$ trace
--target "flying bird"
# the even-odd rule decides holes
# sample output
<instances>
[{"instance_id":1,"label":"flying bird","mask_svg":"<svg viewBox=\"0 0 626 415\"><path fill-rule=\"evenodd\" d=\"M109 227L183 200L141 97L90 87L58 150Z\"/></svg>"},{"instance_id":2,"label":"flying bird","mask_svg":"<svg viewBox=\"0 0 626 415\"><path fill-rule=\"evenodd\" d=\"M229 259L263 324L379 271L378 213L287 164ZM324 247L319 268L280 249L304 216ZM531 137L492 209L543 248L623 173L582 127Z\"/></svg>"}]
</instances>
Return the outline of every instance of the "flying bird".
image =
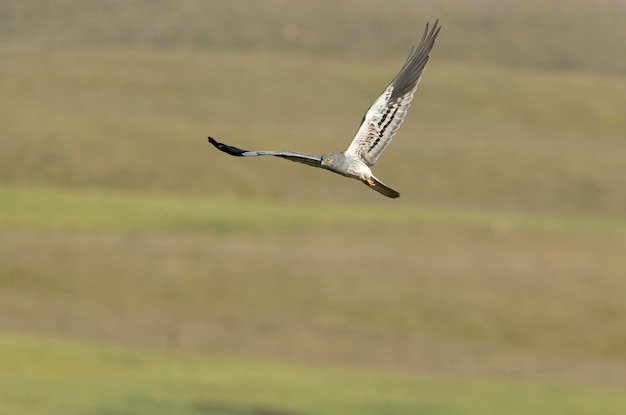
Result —
<instances>
[{"instance_id":1,"label":"flying bird","mask_svg":"<svg viewBox=\"0 0 626 415\"><path fill-rule=\"evenodd\" d=\"M374 190L390 198L398 198L400 193L388 187L373 175L371 169L390 142L404 119L436 39L441 27L437 20L430 30L427 22L423 36L417 48L412 47L406 61L396 76L366 112L360 125L352 141L346 150L338 152L330 152L321 156L292 151L250 151L241 149L218 142L209 136L208 141L218 149L233 156L274 156L328 170L361 181Z\"/></svg>"}]
</instances>

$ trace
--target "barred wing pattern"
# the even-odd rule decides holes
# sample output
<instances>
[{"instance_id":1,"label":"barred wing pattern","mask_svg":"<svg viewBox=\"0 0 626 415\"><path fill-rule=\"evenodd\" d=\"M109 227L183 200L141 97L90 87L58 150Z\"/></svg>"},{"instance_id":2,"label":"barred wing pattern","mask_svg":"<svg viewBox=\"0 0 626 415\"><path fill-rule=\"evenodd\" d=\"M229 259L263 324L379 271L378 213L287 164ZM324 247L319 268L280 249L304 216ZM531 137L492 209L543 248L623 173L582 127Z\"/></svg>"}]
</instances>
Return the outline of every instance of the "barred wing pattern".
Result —
<instances>
[{"instance_id":1,"label":"barred wing pattern","mask_svg":"<svg viewBox=\"0 0 626 415\"><path fill-rule=\"evenodd\" d=\"M396 131L403 121L409 107L425 66L429 59L430 53L440 29L437 20L430 31L427 24L422 38L417 48L412 49L404 65L393 80L367 111L357 132L346 153L354 155L361 159L370 167L376 164L379 157L391 141Z\"/></svg>"},{"instance_id":2,"label":"barred wing pattern","mask_svg":"<svg viewBox=\"0 0 626 415\"><path fill-rule=\"evenodd\" d=\"M440 30L437 20L430 31L427 23L422 39L417 48L412 48L406 61L397 75L367 111L357 132L351 143L345 151L326 153L323 157L292 151L249 151L221 143L209 137L209 142L219 150L233 156L243 157L262 156L273 156L324 169L359 180L372 189L390 198L397 198L401 194L388 187L374 176L370 167L376 164L379 157L390 142L403 121L435 42Z\"/></svg>"},{"instance_id":3,"label":"barred wing pattern","mask_svg":"<svg viewBox=\"0 0 626 415\"><path fill-rule=\"evenodd\" d=\"M233 156L241 156L245 157L269 155L286 159L292 161L301 163L315 167L321 167L321 157L314 155L291 151L250 151L241 149L218 142L211 137L208 137L209 142L218 149Z\"/></svg>"}]
</instances>

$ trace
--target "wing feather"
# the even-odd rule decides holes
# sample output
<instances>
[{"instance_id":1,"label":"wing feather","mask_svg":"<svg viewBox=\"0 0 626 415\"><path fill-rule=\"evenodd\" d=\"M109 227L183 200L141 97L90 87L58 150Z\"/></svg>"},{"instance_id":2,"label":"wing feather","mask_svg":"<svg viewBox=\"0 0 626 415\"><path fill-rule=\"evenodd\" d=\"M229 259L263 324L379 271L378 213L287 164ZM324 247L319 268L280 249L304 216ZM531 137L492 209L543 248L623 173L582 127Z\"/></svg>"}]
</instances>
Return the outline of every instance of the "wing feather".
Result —
<instances>
[{"instance_id":1,"label":"wing feather","mask_svg":"<svg viewBox=\"0 0 626 415\"><path fill-rule=\"evenodd\" d=\"M384 150L389 144L405 117L425 66L429 59L430 53L440 29L437 20L430 31L427 23L422 39L416 49L412 48L406 61L397 75L367 111L357 132L346 152L362 158L370 167L374 165Z\"/></svg>"},{"instance_id":2,"label":"wing feather","mask_svg":"<svg viewBox=\"0 0 626 415\"><path fill-rule=\"evenodd\" d=\"M208 137L209 142L218 149L230 155L235 156L251 157L252 156L262 156L266 155L278 157L315 167L321 167L321 157L314 155L291 151L250 151L241 149L218 142L211 137Z\"/></svg>"}]
</instances>

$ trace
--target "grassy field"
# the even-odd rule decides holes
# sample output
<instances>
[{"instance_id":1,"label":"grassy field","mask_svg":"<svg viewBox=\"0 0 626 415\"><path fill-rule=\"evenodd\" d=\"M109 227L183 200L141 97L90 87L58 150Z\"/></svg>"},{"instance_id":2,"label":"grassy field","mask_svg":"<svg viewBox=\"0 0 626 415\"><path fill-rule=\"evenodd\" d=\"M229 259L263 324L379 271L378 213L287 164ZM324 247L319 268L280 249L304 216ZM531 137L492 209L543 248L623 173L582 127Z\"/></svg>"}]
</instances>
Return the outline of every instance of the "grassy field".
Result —
<instances>
[{"instance_id":1,"label":"grassy field","mask_svg":"<svg viewBox=\"0 0 626 415\"><path fill-rule=\"evenodd\" d=\"M445 29L436 48L438 57L457 62L488 63L513 67L530 67L543 69L626 74L626 65L622 40L626 35L624 21L626 7L621 0L597 0L591 4L584 0L525 1L511 0L500 1L478 0L467 2L432 0L397 0L383 5L376 0L347 0L335 1L245 0L234 3L228 0L182 0L172 3L147 0L95 2L81 1L32 0L26 3L0 2L0 45L10 48L51 47L131 47L135 49L199 49L207 51L275 51L321 56L375 58L405 56L411 43L420 36L425 22L440 18Z\"/></svg>"},{"instance_id":2,"label":"grassy field","mask_svg":"<svg viewBox=\"0 0 626 415\"><path fill-rule=\"evenodd\" d=\"M318 153L347 146L364 111L398 67L402 59L381 63L345 62L279 55L206 54L201 52L72 49L68 51L7 52L0 84L3 139L0 143L0 181L6 184L107 187L239 194L262 197L387 204L362 185L316 170L273 159L237 160L215 151L206 141L207 134L246 148L289 149ZM625 120L620 109L626 107L626 81L619 77L582 74L562 75L485 66L479 67L440 63L434 60L399 135L376 167L377 176L403 194L399 202L561 213L623 215L626 198L623 167L626 163Z\"/></svg>"},{"instance_id":3,"label":"grassy field","mask_svg":"<svg viewBox=\"0 0 626 415\"><path fill-rule=\"evenodd\" d=\"M626 261L626 117L625 7L620 1L495 2L399 1L240 2L185 0L173 3L142 0L95 2L33 0L28 2L0 2L0 405L11 414L90 413L103 415L169 413L250 415L328 413L608 414L625 412L626 362ZM234 159L216 151L206 141L206 135L249 149L291 149L320 154L347 146L364 111L398 69L425 21L440 17L444 26L406 122L374 171L403 197L391 202L354 181L276 159Z\"/></svg>"},{"instance_id":4,"label":"grassy field","mask_svg":"<svg viewBox=\"0 0 626 415\"><path fill-rule=\"evenodd\" d=\"M443 377L428 377L313 367L225 355L204 356L195 354L163 352L54 338L44 338L0 332L0 397L4 411L16 415L39 414L197 414L220 415L385 414L496 414L509 415L534 413L601 414L622 414L626 409L626 399L621 391L613 389L506 382L456 380Z\"/></svg>"},{"instance_id":5,"label":"grassy field","mask_svg":"<svg viewBox=\"0 0 626 415\"><path fill-rule=\"evenodd\" d=\"M0 190L0 243L1 325L17 329L187 350L252 354L290 360L471 376L533 378L623 386L626 312L621 294L624 290L622 253L626 247L624 219L562 217L406 207L366 207L353 214L357 207L221 197L112 191L13 188Z\"/></svg>"},{"instance_id":6,"label":"grassy field","mask_svg":"<svg viewBox=\"0 0 626 415\"><path fill-rule=\"evenodd\" d=\"M215 233L270 232L281 234L308 231L331 231L337 228L393 228L418 230L421 225L455 226L505 232L509 230L620 235L626 234L626 219L622 217L564 215L439 207L414 206L401 204L388 206L375 205L339 204L330 205L317 202L278 201L267 198L247 198L224 195L208 195L154 192L144 193L125 190L95 189L86 190L45 187L0 187L0 229L12 230L79 231L115 232L125 233L134 232L152 233L157 232Z\"/></svg>"}]
</instances>

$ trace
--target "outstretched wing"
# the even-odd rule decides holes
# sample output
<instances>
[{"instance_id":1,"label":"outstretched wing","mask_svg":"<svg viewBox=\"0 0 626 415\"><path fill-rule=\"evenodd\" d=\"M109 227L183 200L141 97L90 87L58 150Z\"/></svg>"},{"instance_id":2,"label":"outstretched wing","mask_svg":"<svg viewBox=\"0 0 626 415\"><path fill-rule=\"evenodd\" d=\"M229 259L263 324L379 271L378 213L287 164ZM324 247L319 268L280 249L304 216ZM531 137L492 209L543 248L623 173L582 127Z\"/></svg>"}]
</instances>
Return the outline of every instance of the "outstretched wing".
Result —
<instances>
[{"instance_id":1,"label":"outstretched wing","mask_svg":"<svg viewBox=\"0 0 626 415\"><path fill-rule=\"evenodd\" d=\"M290 151L250 151L244 150L218 142L211 137L208 137L209 142L218 149L233 156L242 156L244 157L268 155L283 158L288 160L305 164L315 167L321 167L321 157L309 154Z\"/></svg>"},{"instance_id":2,"label":"outstretched wing","mask_svg":"<svg viewBox=\"0 0 626 415\"><path fill-rule=\"evenodd\" d=\"M407 60L397 75L364 115L362 122L354 138L346 152L356 155L364 160L369 166L373 166L381 154L391 141L396 131L403 121L420 79L425 66L429 59L429 55L440 29L437 20L430 31L428 23L417 49L412 48Z\"/></svg>"}]
</instances>

